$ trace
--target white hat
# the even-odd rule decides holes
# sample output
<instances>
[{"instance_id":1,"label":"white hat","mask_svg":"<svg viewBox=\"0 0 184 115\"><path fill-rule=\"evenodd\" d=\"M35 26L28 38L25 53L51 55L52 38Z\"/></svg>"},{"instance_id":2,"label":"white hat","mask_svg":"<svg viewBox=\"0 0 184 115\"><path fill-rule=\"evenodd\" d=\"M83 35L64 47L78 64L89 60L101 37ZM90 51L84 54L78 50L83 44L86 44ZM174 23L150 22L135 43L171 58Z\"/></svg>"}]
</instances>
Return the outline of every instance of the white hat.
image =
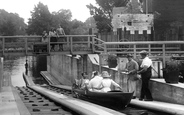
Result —
<instances>
[{"instance_id":1,"label":"white hat","mask_svg":"<svg viewBox=\"0 0 184 115\"><path fill-rule=\"evenodd\" d=\"M107 71L103 71L102 73L102 77L111 77Z\"/></svg>"}]
</instances>

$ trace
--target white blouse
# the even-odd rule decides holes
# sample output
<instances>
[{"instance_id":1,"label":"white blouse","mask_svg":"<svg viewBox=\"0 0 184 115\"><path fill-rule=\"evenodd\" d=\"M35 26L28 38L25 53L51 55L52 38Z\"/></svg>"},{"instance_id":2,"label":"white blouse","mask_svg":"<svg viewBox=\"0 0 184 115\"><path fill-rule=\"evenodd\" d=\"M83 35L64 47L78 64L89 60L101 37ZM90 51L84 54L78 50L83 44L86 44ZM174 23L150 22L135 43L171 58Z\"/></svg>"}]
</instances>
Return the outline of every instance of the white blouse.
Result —
<instances>
[{"instance_id":1,"label":"white blouse","mask_svg":"<svg viewBox=\"0 0 184 115\"><path fill-rule=\"evenodd\" d=\"M104 92L112 91L111 90L111 85L113 85L117 87L120 87L118 84L111 79L103 79L102 82L102 87L103 87L101 91Z\"/></svg>"}]
</instances>

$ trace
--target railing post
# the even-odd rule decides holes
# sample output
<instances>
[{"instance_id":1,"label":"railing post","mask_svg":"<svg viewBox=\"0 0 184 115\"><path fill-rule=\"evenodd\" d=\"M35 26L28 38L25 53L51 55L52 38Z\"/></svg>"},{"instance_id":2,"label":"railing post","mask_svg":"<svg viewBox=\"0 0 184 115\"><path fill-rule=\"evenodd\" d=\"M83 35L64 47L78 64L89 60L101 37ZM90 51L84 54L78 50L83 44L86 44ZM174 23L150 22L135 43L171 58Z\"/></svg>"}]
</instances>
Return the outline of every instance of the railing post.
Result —
<instances>
[{"instance_id":1,"label":"railing post","mask_svg":"<svg viewBox=\"0 0 184 115\"><path fill-rule=\"evenodd\" d=\"M134 58L136 58L136 44L133 45L134 49L133 48L134 51Z\"/></svg>"},{"instance_id":2,"label":"railing post","mask_svg":"<svg viewBox=\"0 0 184 115\"><path fill-rule=\"evenodd\" d=\"M67 36L67 47L69 47L69 41L70 37Z\"/></svg>"},{"instance_id":3,"label":"railing post","mask_svg":"<svg viewBox=\"0 0 184 115\"><path fill-rule=\"evenodd\" d=\"M107 53L107 46L108 45L104 44L104 53Z\"/></svg>"},{"instance_id":4,"label":"railing post","mask_svg":"<svg viewBox=\"0 0 184 115\"><path fill-rule=\"evenodd\" d=\"M27 41L28 41L26 37L25 39L25 53L27 56L28 49L28 45Z\"/></svg>"},{"instance_id":5,"label":"railing post","mask_svg":"<svg viewBox=\"0 0 184 115\"><path fill-rule=\"evenodd\" d=\"M95 38L93 36L92 39L92 51L94 54L95 50L95 44L94 46L95 42Z\"/></svg>"},{"instance_id":6,"label":"railing post","mask_svg":"<svg viewBox=\"0 0 184 115\"><path fill-rule=\"evenodd\" d=\"M2 89L3 77L3 57L0 57L0 93Z\"/></svg>"},{"instance_id":7,"label":"railing post","mask_svg":"<svg viewBox=\"0 0 184 115\"><path fill-rule=\"evenodd\" d=\"M88 46L90 49L90 36L88 36Z\"/></svg>"},{"instance_id":8,"label":"railing post","mask_svg":"<svg viewBox=\"0 0 184 115\"><path fill-rule=\"evenodd\" d=\"M166 56L165 48L165 44L162 45L163 57L163 66L165 69L165 64L166 60L165 56Z\"/></svg>"},{"instance_id":9,"label":"railing post","mask_svg":"<svg viewBox=\"0 0 184 115\"><path fill-rule=\"evenodd\" d=\"M151 44L148 44L148 48L149 56L151 55Z\"/></svg>"},{"instance_id":10,"label":"railing post","mask_svg":"<svg viewBox=\"0 0 184 115\"><path fill-rule=\"evenodd\" d=\"M73 53L73 37L70 37L70 51L72 55Z\"/></svg>"},{"instance_id":11,"label":"railing post","mask_svg":"<svg viewBox=\"0 0 184 115\"><path fill-rule=\"evenodd\" d=\"M99 71L101 74L102 70L102 54L99 54Z\"/></svg>"},{"instance_id":12,"label":"railing post","mask_svg":"<svg viewBox=\"0 0 184 115\"><path fill-rule=\"evenodd\" d=\"M4 57L5 49L5 38L2 38L2 54Z\"/></svg>"},{"instance_id":13,"label":"railing post","mask_svg":"<svg viewBox=\"0 0 184 115\"><path fill-rule=\"evenodd\" d=\"M48 54L50 54L51 47L50 42L50 37L48 37Z\"/></svg>"}]
</instances>

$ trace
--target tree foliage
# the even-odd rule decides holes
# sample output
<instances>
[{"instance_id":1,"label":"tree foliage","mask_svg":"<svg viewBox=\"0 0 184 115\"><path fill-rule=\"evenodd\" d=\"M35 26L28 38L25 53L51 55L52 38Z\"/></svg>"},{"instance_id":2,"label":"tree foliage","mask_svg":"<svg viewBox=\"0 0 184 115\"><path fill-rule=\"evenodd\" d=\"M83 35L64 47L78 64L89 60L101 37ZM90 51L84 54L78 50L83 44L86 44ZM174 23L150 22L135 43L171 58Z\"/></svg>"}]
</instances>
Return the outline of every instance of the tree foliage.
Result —
<instances>
[{"instance_id":1,"label":"tree foliage","mask_svg":"<svg viewBox=\"0 0 184 115\"><path fill-rule=\"evenodd\" d=\"M32 34L41 35L43 31L47 31L47 32L52 28L58 28L59 24L64 29L66 34L70 34L71 32L72 27L72 23L71 18L72 20L72 14L70 10L66 9L60 9L60 10L56 12L57 11L50 13L50 12L47 6L40 2L39 2L37 6L36 5L34 9L31 13L31 16L33 16L29 19L27 32L28 34Z\"/></svg>"},{"instance_id":2,"label":"tree foliage","mask_svg":"<svg viewBox=\"0 0 184 115\"><path fill-rule=\"evenodd\" d=\"M96 2L98 5L98 7L91 4L87 5L87 7L90 11L90 13L94 18L96 22L97 27L99 30L99 32L110 31L112 28L111 24L112 16L113 7L121 7L126 6L129 1L130 0L96 0Z\"/></svg>"},{"instance_id":3,"label":"tree foliage","mask_svg":"<svg viewBox=\"0 0 184 115\"><path fill-rule=\"evenodd\" d=\"M71 29L71 34L75 35L79 34L77 35L81 34L79 35L84 35L88 34L88 29L85 23L82 22L75 19L76 20L72 20L71 26L72 24Z\"/></svg>"},{"instance_id":4,"label":"tree foliage","mask_svg":"<svg viewBox=\"0 0 184 115\"><path fill-rule=\"evenodd\" d=\"M49 31L51 23L52 22L51 17L52 17L47 6L40 2L39 2L37 6L35 6L33 11L31 12L31 16L33 16L29 19L28 23L28 27L27 32L29 34L34 34L41 35L44 30Z\"/></svg>"},{"instance_id":5,"label":"tree foliage","mask_svg":"<svg viewBox=\"0 0 184 115\"><path fill-rule=\"evenodd\" d=\"M63 29L64 29L66 34L69 34L70 32L71 26L71 22L72 14L70 10L66 9L62 9L57 12L52 12L52 22L51 26L57 28L59 24L60 25L61 25Z\"/></svg>"},{"instance_id":6,"label":"tree foliage","mask_svg":"<svg viewBox=\"0 0 184 115\"><path fill-rule=\"evenodd\" d=\"M24 19L20 17L19 16L18 14L10 13L7 12L7 11L0 9L0 35L4 36L19 35L23 35L27 34L25 32L25 30L27 26L24 22Z\"/></svg>"}]
</instances>

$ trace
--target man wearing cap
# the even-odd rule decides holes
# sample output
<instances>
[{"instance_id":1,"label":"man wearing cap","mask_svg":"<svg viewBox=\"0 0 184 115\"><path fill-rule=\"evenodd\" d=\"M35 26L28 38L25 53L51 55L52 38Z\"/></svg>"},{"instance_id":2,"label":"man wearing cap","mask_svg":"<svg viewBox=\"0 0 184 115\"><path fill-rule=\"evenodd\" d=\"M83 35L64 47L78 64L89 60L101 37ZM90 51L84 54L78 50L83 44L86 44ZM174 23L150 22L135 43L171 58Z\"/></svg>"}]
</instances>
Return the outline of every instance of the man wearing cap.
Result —
<instances>
[{"instance_id":1,"label":"man wearing cap","mask_svg":"<svg viewBox=\"0 0 184 115\"><path fill-rule=\"evenodd\" d=\"M142 100L144 99L144 101L153 101L153 99L151 93L149 89L149 81L152 75L151 74L151 69L152 61L148 56L147 51L144 50L140 52L141 58L143 59L141 64L140 66L140 70L136 73L141 74L142 82L141 95L139 100L143 101Z\"/></svg>"},{"instance_id":2,"label":"man wearing cap","mask_svg":"<svg viewBox=\"0 0 184 115\"><path fill-rule=\"evenodd\" d=\"M133 97L134 100L136 97L136 81L138 80L137 73L137 72L139 69L138 63L134 60L132 55L130 54L127 55L128 61L127 65L126 63L126 68L128 79L127 78L128 91L130 92L134 92Z\"/></svg>"}]
</instances>

